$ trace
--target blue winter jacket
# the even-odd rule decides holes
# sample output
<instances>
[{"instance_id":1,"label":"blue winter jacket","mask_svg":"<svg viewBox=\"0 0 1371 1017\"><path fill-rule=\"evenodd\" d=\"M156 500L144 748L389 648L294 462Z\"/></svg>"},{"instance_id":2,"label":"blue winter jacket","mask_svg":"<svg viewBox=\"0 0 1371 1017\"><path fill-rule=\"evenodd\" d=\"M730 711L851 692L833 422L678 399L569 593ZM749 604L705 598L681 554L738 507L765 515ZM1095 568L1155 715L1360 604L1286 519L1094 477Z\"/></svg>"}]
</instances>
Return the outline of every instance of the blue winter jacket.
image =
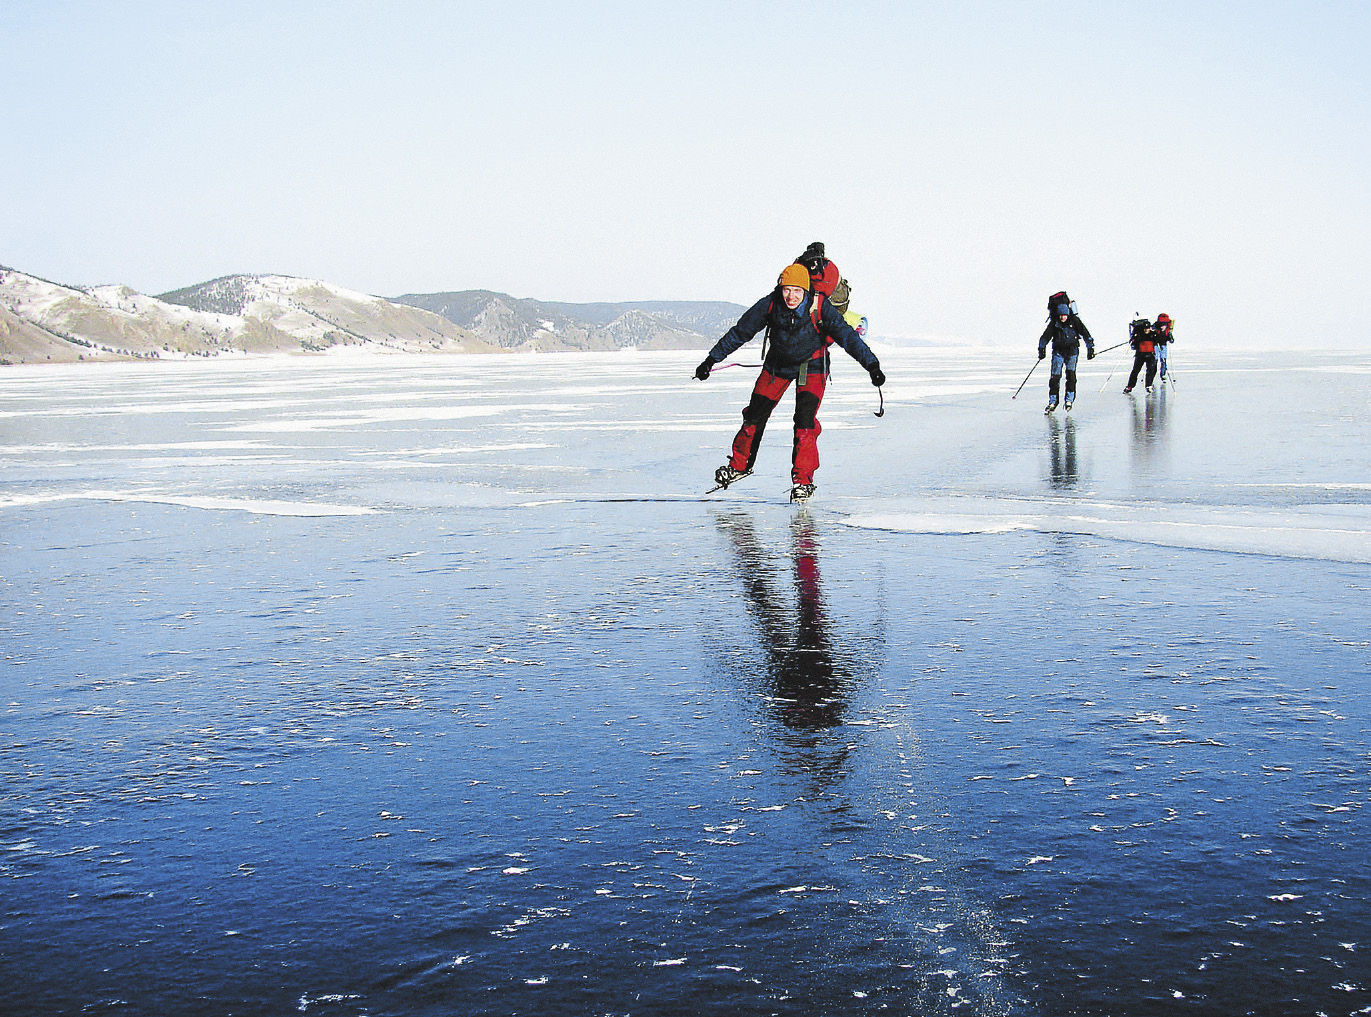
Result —
<instances>
[{"instance_id":1,"label":"blue winter jacket","mask_svg":"<svg viewBox=\"0 0 1371 1017\"><path fill-rule=\"evenodd\" d=\"M764 367L774 376L793 380L797 378L802 365L815 360L820 362L810 370L825 370L825 337L831 337L869 372L879 367L879 360L856 332L827 300L822 302L819 325L816 330L811 314L812 293L795 310L788 308L778 290L764 297L747 310L710 351L709 358L717 364L751 339L765 327L770 326L769 348L764 359Z\"/></svg>"},{"instance_id":2,"label":"blue winter jacket","mask_svg":"<svg viewBox=\"0 0 1371 1017\"><path fill-rule=\"evenodd\" d=\"M1052 345L1053 353L1067 359L1078 354L1082 336L1069 321L1063 324L1054 318L1047 326L1039 339L1038 350L1040 354L1044 354L1050 339ZM1087 334L1083 336L1088 351L1093 352L1093 339Z\"/></svg>"}]
</instances>

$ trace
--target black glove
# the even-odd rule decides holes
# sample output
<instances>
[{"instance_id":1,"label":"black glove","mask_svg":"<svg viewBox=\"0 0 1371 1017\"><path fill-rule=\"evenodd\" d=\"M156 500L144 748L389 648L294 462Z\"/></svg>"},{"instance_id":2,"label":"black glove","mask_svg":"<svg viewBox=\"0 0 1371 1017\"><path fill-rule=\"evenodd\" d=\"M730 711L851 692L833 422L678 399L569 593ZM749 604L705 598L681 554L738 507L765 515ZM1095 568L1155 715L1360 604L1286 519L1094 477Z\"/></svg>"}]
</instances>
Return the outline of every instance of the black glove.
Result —
<instances>
[{"instance_id":1,"label":"black glove","mask_svg":"<svg viewBox=\"0 0 1371 1017\"><path fill-rule=\"evenodd\" d=\"M1094 360L1095 352L1092 346L1087 349L1087 360Z\"/></svg>"},{"instance_id":2,"label":"black glove","mask_svg":"<svg viewBox=\"0 0 1371 1017\"><path fill-rule=\"evenodd\" d=\"M1046 358L1045 350L1039 348L1038 353L1038 360L1042 360Z\"/></svg>"},{"instance_id":3,"label":"black glove","mask_svg":"<svg viewBox=\"0 0 1371 1017\"><path fill-rule=\"evenodd\" d=\"M705 381L709 379L713 366L717 362L710 357L706 357L695 370L694 374L697 379L701 381Z\"/></svg>"},{"instance_id":4,"label":"black glove","mask_svg":"<svg viewBox=\"0 0 1371 1017\"><path fill-rule=\"evenodd\" d=\"M885 384L886 377L878 364L869 371L873 385L879 388Z\"/></svg>"}]
</instances>

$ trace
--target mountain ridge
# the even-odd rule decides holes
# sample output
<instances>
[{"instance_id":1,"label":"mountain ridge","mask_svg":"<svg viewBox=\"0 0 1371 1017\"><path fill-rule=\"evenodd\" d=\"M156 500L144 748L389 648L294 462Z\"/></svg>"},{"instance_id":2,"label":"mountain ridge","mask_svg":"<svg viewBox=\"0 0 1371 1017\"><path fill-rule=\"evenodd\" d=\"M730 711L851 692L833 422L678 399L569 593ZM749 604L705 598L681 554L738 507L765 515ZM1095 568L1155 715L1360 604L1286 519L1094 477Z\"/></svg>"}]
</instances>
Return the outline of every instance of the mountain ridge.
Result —
<instances>
[{"instance_id":1,"label":"mountain ridge","mask_svg":"<svg viewBox=\"0 0 1371 1017\"><path fill-rule=\"evenodd\" d=\"M706 349L746 308L723 301L645 301L574 303L520 298L489 290L462 290L388 298L359 292L322 280L271 274L230 274L150 296L123 285L80 286L61 284L0 264L0 364L207 357L280 353L315 354L347 347L379 353L415 352L492 355L517 352Z\"/></svg>"},{"instance_id":2,"label":"mountain ridge","mask_svg":"<svg viewBox=\"0 0 1371 1017\"><path fill-rule=\"evenodd\" d=\"M520 298L496 291L477 289L420 294L407 292L391 300L432 311L465 328L477 327L482 312L498 301L526 323L536 323L552 331L569 326L587 329L610 329L627 315L644 314L670 328L709 340L708 345L731 326L746 309L743 305L722 301L636 301L579 303ZM698 342L685 346L672 348L697 348Z\"/></svg>"}]
</instances>

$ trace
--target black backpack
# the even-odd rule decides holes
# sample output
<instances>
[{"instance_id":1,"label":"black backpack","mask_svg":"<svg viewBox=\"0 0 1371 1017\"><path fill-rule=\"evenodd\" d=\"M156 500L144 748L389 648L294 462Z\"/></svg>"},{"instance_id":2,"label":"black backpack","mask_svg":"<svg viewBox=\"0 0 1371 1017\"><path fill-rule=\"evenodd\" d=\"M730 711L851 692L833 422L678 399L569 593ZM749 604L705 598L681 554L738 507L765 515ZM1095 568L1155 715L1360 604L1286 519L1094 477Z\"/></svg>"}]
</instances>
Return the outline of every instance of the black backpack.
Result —
<instances>
[{"instance_id":1,"label":"black backpack","mask_svg":"<svg viewBox=\"0 0 1371 1017\"><path fill-rule=\"evenodd\" d=\"M1048 320L1053 320L1057 314L1057 307L1063 304L1069 307L1069 313L1073 315L1078 314L1078 309L1076 304L1068 295L1065 291L1059 291L1049 296L1047 303L1047 308Z\"/></svg>"}]
</instances>

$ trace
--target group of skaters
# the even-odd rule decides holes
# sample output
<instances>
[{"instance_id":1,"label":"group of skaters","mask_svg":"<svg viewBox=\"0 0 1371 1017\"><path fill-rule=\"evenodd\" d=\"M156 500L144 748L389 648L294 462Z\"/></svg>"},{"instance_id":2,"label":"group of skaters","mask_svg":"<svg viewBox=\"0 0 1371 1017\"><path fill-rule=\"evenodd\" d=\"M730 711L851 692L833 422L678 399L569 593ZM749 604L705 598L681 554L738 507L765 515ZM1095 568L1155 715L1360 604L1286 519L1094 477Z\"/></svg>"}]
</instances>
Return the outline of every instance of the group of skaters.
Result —
<instances>
[{"instance_id":1,"label":"group of skaters","mask_svg":"<svg viewBox=\"0 0 1371 1017\"><path fill-rule=\"evenodd\" d=\"M814 474L819 465L817 441L822 429L817 416L830 375L830 346L838 344L866 370L878 392L886 380L877 357L863 340L868 322L849 308L851 288L834 263L826 257L824 243L814 242L780 272L775 288L752 305L711 349L693 373L699 381L708 380L726 358L765 329L760 370L726 463L715 470L715 491L751 475L768 419L792 383L796 386L790 500L803 503L815 493ZM1060 401L1069 412L1075 399L1079 350L1085 344L1087 361L1096 357L1094 340L1066 292L1055 293L1048 300L1049 321L1038 342L1038 361L1045 360L1050 343L1052 354L1047 414L1056 410ZM1132 392L1144 368L1146 391L1151 393L1158 370L1166 378L1166 349L1173 337L1173 322L1167 314L1159 314L1155 322L1140 318L1131 322L1129 343L1136 355L1125 393Z\"/></svg>"},{"instance_id":2,"label":"group of skaters","mask_svg":"<svg viewBox=\"0 0 1371 1017\"><path fill-rule=\"evenodd\" d=\"M1085 344L1087 361L1095 357L1094 339L1077 313L1077 306L1063 290L1048 298L1048 323L1038 341L1038 360L1046 359L1049 343L1052 350L1052 361L1048 387L1048 402L1044 412L1053 413L1060 403L1066 411L1071 411L1075 397L1077 377L1076 372L1081 343ZM1130 322L1128 344L1134 352L1134 363L1123 393L1131 393L1137 385L1139 375L1145 371L1144 382L1146 393L1151 394L1159 372L1162 379L1167 377L1167 349L1174 338L1174 322L1168 314L1160 313L1154 321L1139 317ZM1063 376L1065 380L1064 396L1061 391Z\"/></svg>"},{"instance_id":3,"label":"group of skaters","mask_svg":"<svg viewBox=\"0 0 1371 1017\"><path fill-rule=\"evenodd\" d=\"M1167 376L1167 350L1173 339L1173 321L1167 313L1160 313L1153 323L1144 318L1135 319L1130 324L1130 344L1135 354L1134 364L1124 392L1129 394L1136 386L1139 373L1145 368L1144 384L1146 392L1152 393L1155 379L1159 376L1164 381Z\"/></svg>"}]
</instances>

